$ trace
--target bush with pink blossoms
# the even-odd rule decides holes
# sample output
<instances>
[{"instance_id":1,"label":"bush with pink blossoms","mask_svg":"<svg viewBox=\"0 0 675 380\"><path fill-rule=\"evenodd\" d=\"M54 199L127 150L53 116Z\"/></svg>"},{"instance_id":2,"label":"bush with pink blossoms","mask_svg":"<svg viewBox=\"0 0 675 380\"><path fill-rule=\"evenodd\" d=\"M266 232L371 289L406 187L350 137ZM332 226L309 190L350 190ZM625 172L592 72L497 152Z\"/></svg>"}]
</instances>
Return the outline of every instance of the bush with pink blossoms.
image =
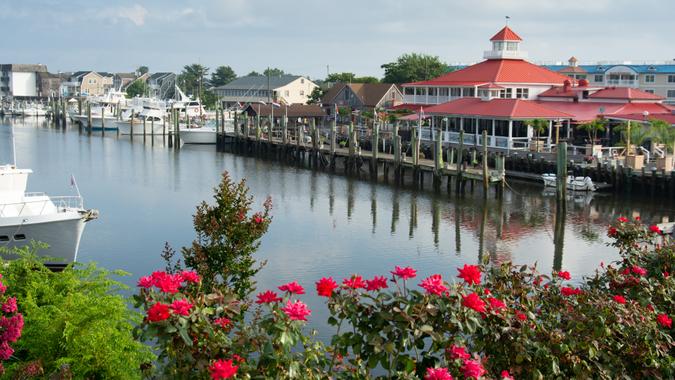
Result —
<instances>
[{"instance_id":1,"label":"bush with pink blossoms","mask_svg":"<svg viewBox=\"0 0 675 380\"><path fill-rule=\"evenodd\" d=\"M0 320L0 374L4 373L4 367L3 363L11 358L14 352L12 346L21 336L24 324L24 320L23 315L19 311L15 297L8 296L7 291L6 280L2 278L2 274L0 274L0 303L1 307Z\"/></svg>"}]
</instances>

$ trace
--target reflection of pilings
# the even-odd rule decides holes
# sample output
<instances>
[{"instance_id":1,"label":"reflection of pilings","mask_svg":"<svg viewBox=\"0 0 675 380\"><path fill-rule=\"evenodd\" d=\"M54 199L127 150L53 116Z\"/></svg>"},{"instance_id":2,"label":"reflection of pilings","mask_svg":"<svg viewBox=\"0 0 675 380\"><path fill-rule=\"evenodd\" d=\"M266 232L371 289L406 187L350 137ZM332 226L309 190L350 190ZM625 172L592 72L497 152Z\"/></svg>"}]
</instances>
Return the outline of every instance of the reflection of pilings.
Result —
<instances>
[{"instance_id":1,"label":"reflection of pilings","mask_svg":"<svg viewBox=\"0 0 675 380\"><path fill-rule=\"evenodd\" d=\"M398 189L394 189L392 199L392 213L391 227L390 229L392 235L396 232L396 225L399 219L399 194Z\"/></svg>"},{"instance_id":2,"label":"reflection of pilings","mask_svg":"<svg viewBox=\"0 0 675 380\"><path fill-rule=\"evenodd\" d=\"M375 234L377 221L377 213L376 188L373 184L371 187L371 206L372 228L372 234Z\"/></svg>"},{"instance_id":3,"label":"reflection of pilings","mask_svg":"<svg viewBox=\"0 0 675 380\"><path fill-rule=\"evenodd\" d=\"M499 199L497 203L498 205L498 222L496 228L496 238L501 239L503 234L504 218L505 220L504 214L503 199Z\"/></svg>"},{"instance_id":4,"label":"reflection of pilings","mask_svg":"<svg viewBox=\"0 0 675 380\"><path fill-rule=\"evenodd\" d=\"M554 252L553 269L557 271L561 270L562 266L564 243L565 226L566 212L566 203L564 198L556 202L556 208L554 232Z\"/></svg>"},{"instance_id":5,"label":"reflection of pilings","mask_svg":"<svg viewBox=\"0 0 675 380\"><path fill-rule=\"evenodd\" d=\"M347 211L348 219L351 220L351 216L353 211L355 198L355 194L354 182L352 179L348 179L347 182Z\"/></svg>"},{"instance_id":6,"label":"reflection of pilings","mask_svg":"<svg viewBox=\"0 0 675 380\"><path fill-rule=\"evenodd\" d=\"M455 236L456 254L460 255L461 251L461 236L460 238L461 232L460 226L461 220L460 209L459 205L459 201L455 201L455 211L454 209L455 217Z\"/></svg>"},{"instance_id":7,"label":"reflection of pilings","mask_svg":"<svg viewBox=\"0 0 675 380\"><path fill-rule=\"evenodd\" d=\"M310 175L310 209L313 210L314 206L316 191L317 172L316 171L312 171Z\"/></svg>"},{"instance_id":8,"label":"reflection of pilings","mask_svg":"<svg viewBox=\"0 0 675 380\"><path fill-rule=\"evenodd\" d=\"M412 194L410 201L410 215L409 232L409 236L411 239L414 235L414 230L416 229L417 225L417 202L416 195Z\"/></svg>"},{"instance_id":9,"label":"reflection of pilings","mask_svg":"<svg viewBox=\"0 0 675 380\"><path fill-rule=\"evenodd\" d=\"M481 263L483 262L484 246L485 231L487 219L488 218L487 199L486 197L483 197L482 206L482 215L479 236L479 243L478 262Z\"/></svg>"},{"instance_id":10,"label":"reflection of pilings","mask_svg":"<svg viewBox=\"0 0 675 380\"><path fill-rule=\"evenodd\" d=\"M432 231L434 238L434 244L437 248L439 244L439 233L440 219L441 217L439 201L437 197L433 197L431 205L432 213Z\"/></svg>"},{"instance_id":11,"label":"reflection of pilings","mask_svg":"<svg viewBox=\"0 0 675 380\"><path fill-rule=\"evenodd\" d=\"M334 186L334 178L333 176L329 176L328 190L329 206L329 213L332 217L334 210L335 197Z\"/></svg>"}]
</instances>

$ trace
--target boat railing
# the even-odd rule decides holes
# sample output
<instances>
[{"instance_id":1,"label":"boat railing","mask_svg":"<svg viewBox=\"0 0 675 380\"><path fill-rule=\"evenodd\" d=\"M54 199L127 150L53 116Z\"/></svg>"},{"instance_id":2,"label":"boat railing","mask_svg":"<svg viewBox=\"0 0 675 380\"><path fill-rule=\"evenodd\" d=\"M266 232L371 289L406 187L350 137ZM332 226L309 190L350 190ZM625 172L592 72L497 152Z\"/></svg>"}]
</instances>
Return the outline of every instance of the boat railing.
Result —
<instances>
[{"instance_id":1,"label":"boat railing","mask_svg":"<svg viewBox=\"0 0 675 380\"><path fill-rule=\"evenodd\" d=\"M0 217L18 216L25 215L24 212L27 206L33 206L37 205L41 208L36 213L35 208L31 209L30 215L43 215L48 205L53 204L56 208L58 213L62 213L72 209L83 209L83 198L80 196L57 196L51 197L31 200L32 199L25 199L21 202L7 203L0 204ZM37 198L39 193L27 193L24 198ZM10 212L10 206L12 211Z\"/></svg>"}]
</instances>

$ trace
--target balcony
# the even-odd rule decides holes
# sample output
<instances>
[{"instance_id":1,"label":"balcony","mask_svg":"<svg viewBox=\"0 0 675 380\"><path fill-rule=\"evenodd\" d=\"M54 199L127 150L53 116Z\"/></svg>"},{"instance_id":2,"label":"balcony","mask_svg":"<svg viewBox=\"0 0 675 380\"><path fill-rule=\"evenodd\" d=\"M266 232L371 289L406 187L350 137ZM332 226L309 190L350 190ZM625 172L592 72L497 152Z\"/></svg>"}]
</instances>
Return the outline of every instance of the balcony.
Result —
<instances>
[{"instance_id":1,"label":"balcony","mask_svg":"<svg viewBox=\"0 0 675 380\"><path fill-rule=\"evenodd\" d=\"M606 83L608 87L609 86L628 87L633 87L637 88L639 85L639 81L637 80L615 79L607 79Z\"/></svg>"},{"instance_id":2,"label":"balcony","mask_svg":"<svg viewBox=\"0 0 675 380\"><path fill-rule=\"evenodd\" d=\"M409 104L431 104L429 105L437 104L441 104L453 100L457 99L460 97L446 96L441 96L419 95L404 95L404 103Z\"/></svg>"}]
</instances>

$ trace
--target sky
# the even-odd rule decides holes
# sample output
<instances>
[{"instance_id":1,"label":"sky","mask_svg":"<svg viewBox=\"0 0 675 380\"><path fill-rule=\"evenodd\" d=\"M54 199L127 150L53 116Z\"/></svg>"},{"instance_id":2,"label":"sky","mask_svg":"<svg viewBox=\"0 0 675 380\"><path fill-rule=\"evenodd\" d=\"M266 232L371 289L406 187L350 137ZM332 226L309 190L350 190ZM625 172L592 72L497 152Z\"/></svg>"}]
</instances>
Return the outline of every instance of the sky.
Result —
<instances>
[{"instance_id":1,"label":"sky","mask_svg":"<svg viewBox=\"0 0 675 380\"><path fill-rule=\"evenodd\" d=\"M0 0L1 63L44 63L50 72L86 70L117 72L131 72L141 65L149 66L151 72L166 71L180 72L184 64L199 63L213 69L221 65L230 65L239 76L254 70L261 72L267 67L277 67L287 72L322 79L328 72L352 72L358 75L383 76L382 64L394 61L402 54L413 52L431 54L450 64L478 62L490 47L489 38L505 25L505 15L510 17L509 24L524 40L521 49L527 51L532 62L543 63L565 61L574 54L581 62L612 61L672 61L675 57L675 1L667 0L564 0L560 1L538 0L345 0L333 1L311 0L107 0Z\"/></svg>"}]
</instances>

